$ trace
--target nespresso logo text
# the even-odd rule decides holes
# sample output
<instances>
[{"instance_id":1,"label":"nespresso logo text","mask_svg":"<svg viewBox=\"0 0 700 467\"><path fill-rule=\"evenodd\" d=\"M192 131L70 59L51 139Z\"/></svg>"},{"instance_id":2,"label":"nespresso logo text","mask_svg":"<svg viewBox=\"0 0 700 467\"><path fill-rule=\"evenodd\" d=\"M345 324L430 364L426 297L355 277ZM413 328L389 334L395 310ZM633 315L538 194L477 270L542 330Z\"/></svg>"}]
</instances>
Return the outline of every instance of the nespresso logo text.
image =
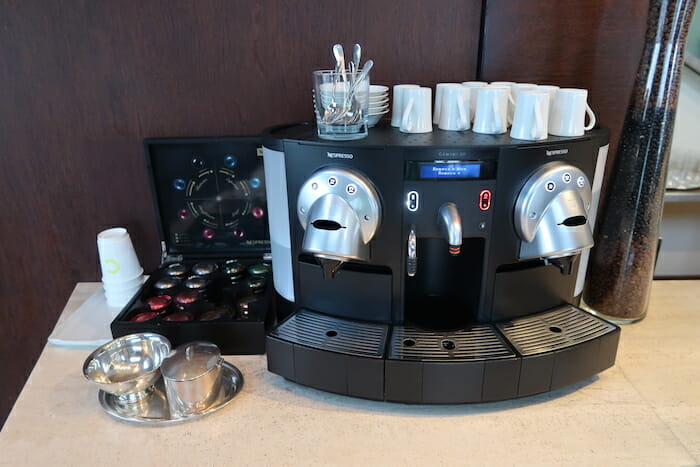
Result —
<instances>
[{"instance_id":1,"label":"nespresso logo text","mask_svg":"<svg viewBox=\"0 0 700 467\"><path fill-rule=\"evenodd\" d=\"M328 152L326 157L333 159L353 159L354 155L353 154L345 153L340 153Z\"/></svg>"},{"instance_id":2,"label":"nespresso logo text","mask_svg":"<svg viewBox=\"0 0 700 467\"><path fill-rule=\"evenodd\" d=\"M546 150L546 155L549 156L563 155L568 154L569 150L567 149L559 149L555 150Z\"/></svg>"}]
</instances>

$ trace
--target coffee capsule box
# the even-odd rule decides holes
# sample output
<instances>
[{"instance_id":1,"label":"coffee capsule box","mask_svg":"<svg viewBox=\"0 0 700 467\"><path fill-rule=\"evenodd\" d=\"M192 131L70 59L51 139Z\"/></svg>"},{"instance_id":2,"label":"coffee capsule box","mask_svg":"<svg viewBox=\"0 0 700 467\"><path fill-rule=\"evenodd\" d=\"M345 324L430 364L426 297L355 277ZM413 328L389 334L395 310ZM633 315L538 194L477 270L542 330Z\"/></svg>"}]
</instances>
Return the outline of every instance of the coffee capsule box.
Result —
<instances>
[{"instance_id":1,"label":"coffee capsule box","mask_svg":"<svg viewBox=\"0 0 700 467\"><path fill-rule=\"evenodd\" d=\"M196 340L212 341L226 354L261 354L265 352L265 335L274 320L272 279L263 168L259 138L251 137L232 138L150 139L145 141L145 150L155 203L162 246L161 263L134 297L110 324L114 338L133 333L153 332L166 336L174 346Z\"/></svg>"}]
</instances>

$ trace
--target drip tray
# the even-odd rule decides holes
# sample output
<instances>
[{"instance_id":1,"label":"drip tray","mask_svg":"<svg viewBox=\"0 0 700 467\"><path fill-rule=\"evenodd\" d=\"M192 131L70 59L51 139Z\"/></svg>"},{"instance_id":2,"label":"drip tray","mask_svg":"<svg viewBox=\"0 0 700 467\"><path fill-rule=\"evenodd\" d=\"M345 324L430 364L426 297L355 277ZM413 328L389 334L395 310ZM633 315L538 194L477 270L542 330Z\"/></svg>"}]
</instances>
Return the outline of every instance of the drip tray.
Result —
<instances>
[{"instance_id":1,"label":"drip tray","mask_svg":"<svg viewBox=\"0 0 700 467\"><path fill-rule=\"evenodd\" d=\"M533 315L495 324L478 324L465 329L449 332L437 332L406 326L393 326L331 317L303 309L294 314L272 331L267 338L268 370L293 381L327 391L371 399L411 403L467 403L503 400L545 392L589 378L614 364L620 331L618 327L573 306L567 305Z\"/></svg>"},{"instance_id":2,"label":"drip tray","mask_svg":"<svg viewBox=\"0 0 700 467\"><path fill-rule=\"evenodd\" d=\"M385 325L356 321L347 320L323 315L306 310L300 310L285 321L270 333L270 336L289 341L308 347L350 355L374 358L383 358L389 326Z\"/></svg>"},{"instance_id":3,"label":"drip tray","mask_svg":"<svg viewBox=\"0 0 700 467\"><path fill-rule=\"evenodd\" d=\"M542 313L497 324L497 326L519 353L525 356L559 350L593 340L615 330L615 326L573 306L564 306L551 311Z\"/></svg>"},{"instance_id":4,"label":"drip tray","mask_svg":"<svg viewBox=\"0 0 700 467\"><path fill-rule=\"evenodd\" d=\"M392 331L392 336L388 355L389 359L410 359L428 361L463 361L508 358L516 357L515 352L505 342L502 336L490 325L476 325L468 329L451 332L439 332L423 330L417 328L401 326L395 326Z\"/></svg>"}]
</instances>

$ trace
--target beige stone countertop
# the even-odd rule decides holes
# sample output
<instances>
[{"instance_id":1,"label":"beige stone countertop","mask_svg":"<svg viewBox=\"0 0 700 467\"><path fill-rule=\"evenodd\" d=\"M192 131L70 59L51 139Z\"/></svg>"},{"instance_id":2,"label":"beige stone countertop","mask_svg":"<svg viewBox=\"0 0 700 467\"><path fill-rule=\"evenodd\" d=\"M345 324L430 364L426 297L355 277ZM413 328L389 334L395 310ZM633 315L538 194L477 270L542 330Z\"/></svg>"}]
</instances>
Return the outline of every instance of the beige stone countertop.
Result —
<instances>
[{"instance_id":1,"label":"beige stone countertop","mask_svg":"<svg viewBox=\"0 0 700 467\"><path fill-rule=\"evenodd\" d=\"M0 435L0 465L256 465L620 465L687 466L700 464L700 281L656 281L647 319L623 327L616 365L596 377L548 394L495 403L442 406L418 406L370 401L331 394L304 387L267 372L264 356L227 356L243 372L246 382L240 394L225 408L204 418L177 425L156 427L132 426L111 418L100 409L96 389L83 378L80 368L90 351L46 346ZM78 284L64 311L64 317L75 310L100 284Z\"/></svg>"}]
</instances>

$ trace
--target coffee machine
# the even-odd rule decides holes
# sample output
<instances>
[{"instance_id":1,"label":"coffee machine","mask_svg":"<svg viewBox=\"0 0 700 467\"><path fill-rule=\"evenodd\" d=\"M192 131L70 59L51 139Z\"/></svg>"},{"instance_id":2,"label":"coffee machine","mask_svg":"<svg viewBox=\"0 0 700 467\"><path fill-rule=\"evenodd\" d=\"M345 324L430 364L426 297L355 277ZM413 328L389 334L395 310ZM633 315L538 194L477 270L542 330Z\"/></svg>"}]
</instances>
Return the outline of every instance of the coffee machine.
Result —
<instances>
[{"instance_id":1,"label":"coffee machine","mask_svg":"<svg viewBox=\"0 0 700 467\"><path fill-rule=\"evenodd\" d=\"M295 382L332 392L371 399L411 403L462 403L502 400L545 392L586 379L614 364L620 328L579 309L579 305L608 147L609 131L599 127L578 138L551 137L539 142L524 142L502 135L439 131L421 134L403 134L388 125L373 128L366 139L350 142L319 140L313 123L274 127L265 133L263 147L275 291L278 298L280 323L268 334L266 347L269 370Z\"/></svg>"}]
</instances>

